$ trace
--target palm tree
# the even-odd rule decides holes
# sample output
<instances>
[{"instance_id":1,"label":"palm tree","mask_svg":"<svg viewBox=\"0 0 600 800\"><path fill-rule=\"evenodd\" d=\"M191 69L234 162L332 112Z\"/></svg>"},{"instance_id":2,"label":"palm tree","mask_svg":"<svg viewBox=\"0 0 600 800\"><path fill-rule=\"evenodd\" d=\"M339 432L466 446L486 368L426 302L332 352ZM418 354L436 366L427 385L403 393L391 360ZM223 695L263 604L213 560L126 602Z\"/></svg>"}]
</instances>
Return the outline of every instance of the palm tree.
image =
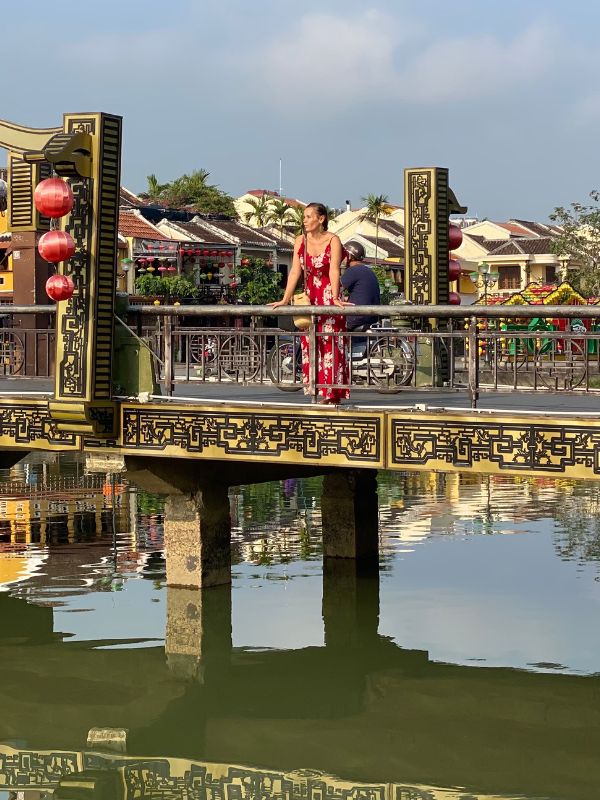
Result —
<instances>
[{"instance_id":1,"label":"palm tree","mask_svg":"<svg viewBox=\"0 0 600 800\"><path fill-rule=\"evenodd\" d=\"M365 203L366 209L358 218L362 221L370 221L375 223L376 230L375 243L375 266L377 266L378 250L379 220L383 216L389 216L392 210L389 204L389 199L387 195L379 195L369 194L365 197L361 198L363 203Z\"/></svg>"},{"instance_id":2,"label":"palm tree","mask_svg":"<svg viewBox=\"0 0 600 800\"><path fill-rule=\"evenodd\" d=\"M273 199L270 204L267 218L267 222L272 222L279 226L280 234L281 238L283 238L283 229L286 222L288 222L290 214L291 206L282 199Z\"/></svg>"},{"instance_id":3,"label":"palm tree","mask_svg":"<svg viewBox=\"0 0 600 800\"><path fill-rule=\"evenodd\" d=\"M289 215L289 220L290 224L293 228L294 235L301 235L304 231L304 206L294 206L290 208Z\"/></svg>"},{"instance_id":4,"label":"palm tree","mask_svg":"<svg viewBox=\"0 0 600 800\"><path fill-rule=\"evenodd\" d=\"M270 208L270 203L271 199L269 195L264 194L256 199L249 199L246 201L250 208L251 209L244 214L244 219L248 224L252 224L252 221L255 220L256 227L261 227L265 226L268 220Z\"/></svg>"},{"instance_id":5,"label":"palm tree","mask_svg":"<svg viewBox=\"0 0 600 800\"><path fill-rule=\"evenodd\" d=\"M161 197L168 185L169 184L160 184L155 174L147 175L147 191L140 193L140 197L153 201L158 201Z\"/></svg>"}]
</instances>

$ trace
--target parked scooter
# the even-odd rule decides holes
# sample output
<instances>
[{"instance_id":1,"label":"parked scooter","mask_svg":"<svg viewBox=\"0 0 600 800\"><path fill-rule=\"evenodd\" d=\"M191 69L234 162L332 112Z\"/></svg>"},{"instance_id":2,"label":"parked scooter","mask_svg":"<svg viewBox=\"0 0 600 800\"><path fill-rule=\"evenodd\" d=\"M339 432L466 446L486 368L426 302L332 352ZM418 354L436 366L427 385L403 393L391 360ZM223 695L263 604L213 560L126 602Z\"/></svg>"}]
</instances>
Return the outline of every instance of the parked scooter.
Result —
<instances>
[{"instance_id":1,"label":"parked scooter","mask_svg":"<svg viewBox=\"0 0 600 800\"><path fill-rule=\"evenodd\" d=\"M415 360L413 348L409 341L399 333L399 329L377 324L364 329L365 336L351 336L350 383L356 386L371 386L380 393L393 393L401 391L402 387L410 384L414 372ZM280 336L267 355L267 371L270 378L282 391L299 391L302 387L302 368L301 337L297 336Z\"/></svg>"}]
</instances>

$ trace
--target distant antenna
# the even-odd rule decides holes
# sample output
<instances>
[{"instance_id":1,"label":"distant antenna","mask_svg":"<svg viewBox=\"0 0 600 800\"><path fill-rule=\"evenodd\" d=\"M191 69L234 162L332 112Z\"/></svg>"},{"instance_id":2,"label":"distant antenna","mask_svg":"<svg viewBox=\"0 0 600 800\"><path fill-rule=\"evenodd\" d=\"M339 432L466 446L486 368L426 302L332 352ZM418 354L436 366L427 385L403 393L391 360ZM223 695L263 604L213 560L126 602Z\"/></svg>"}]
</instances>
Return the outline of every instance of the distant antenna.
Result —
<instances>
[{"instance_id":1,"label":"distant antenna","mask_svg":"<svg viewBox=\"0 0 600 800\"><path fill-rule=\"evenodd\" d=\"M279 194L280 198L283 196L282 191L282 160L280 157L279 162Z\"/></svg>"}]
</instances>

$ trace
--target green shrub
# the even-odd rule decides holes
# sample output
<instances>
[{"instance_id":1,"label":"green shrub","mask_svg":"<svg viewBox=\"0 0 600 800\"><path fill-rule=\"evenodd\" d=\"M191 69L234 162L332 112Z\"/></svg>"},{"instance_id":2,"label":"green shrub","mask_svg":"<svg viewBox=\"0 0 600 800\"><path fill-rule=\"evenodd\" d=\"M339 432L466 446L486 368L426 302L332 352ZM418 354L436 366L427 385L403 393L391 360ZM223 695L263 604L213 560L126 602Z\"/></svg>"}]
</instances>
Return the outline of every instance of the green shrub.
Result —
<instances>
[{"instance_id":1,"label":"green shrub","mask_svg":"<svg viewBox=\"0 0 600 800\"><path fill-rule=\"evenodd\" d=\"M239 280L237 294L238 298L244 303L258 305L264 305L280 299L283 295L283 291L280 285L282 276L272 268L262 259L250 259L250 263L245 266L240 266L235 270Z\"/></svg>"}]
</instances>

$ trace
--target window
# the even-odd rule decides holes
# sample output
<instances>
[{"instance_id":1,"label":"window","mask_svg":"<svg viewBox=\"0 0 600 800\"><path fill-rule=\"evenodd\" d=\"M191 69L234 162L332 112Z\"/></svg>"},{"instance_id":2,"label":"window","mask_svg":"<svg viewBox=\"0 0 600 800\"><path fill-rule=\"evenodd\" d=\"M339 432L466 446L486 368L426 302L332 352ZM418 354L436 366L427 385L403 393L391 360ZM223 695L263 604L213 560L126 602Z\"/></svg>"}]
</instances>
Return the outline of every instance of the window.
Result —
<instances>
[{"instance_id":1,"label":"window","mask_svg":"<svg viewBox=\"0 0 600 800\"><path fill-rule=\"evenodd\" d=\"M498 280L498 286L499 290L518 290L521 286L521 282L520 267L516 265L510 265L508 266L498 266L499 279Z\"/></svg>"},{"instance_id":2,"label":"window","mask_svg":"<svg viewBox=\"0 0 600 800\"><path fill-rule=\"evenodd\" d=\"M545 269L545 283L550 284L558 283L558 279L557 268L556 266L547 266Z\"/></svg>"}]
</instances>

